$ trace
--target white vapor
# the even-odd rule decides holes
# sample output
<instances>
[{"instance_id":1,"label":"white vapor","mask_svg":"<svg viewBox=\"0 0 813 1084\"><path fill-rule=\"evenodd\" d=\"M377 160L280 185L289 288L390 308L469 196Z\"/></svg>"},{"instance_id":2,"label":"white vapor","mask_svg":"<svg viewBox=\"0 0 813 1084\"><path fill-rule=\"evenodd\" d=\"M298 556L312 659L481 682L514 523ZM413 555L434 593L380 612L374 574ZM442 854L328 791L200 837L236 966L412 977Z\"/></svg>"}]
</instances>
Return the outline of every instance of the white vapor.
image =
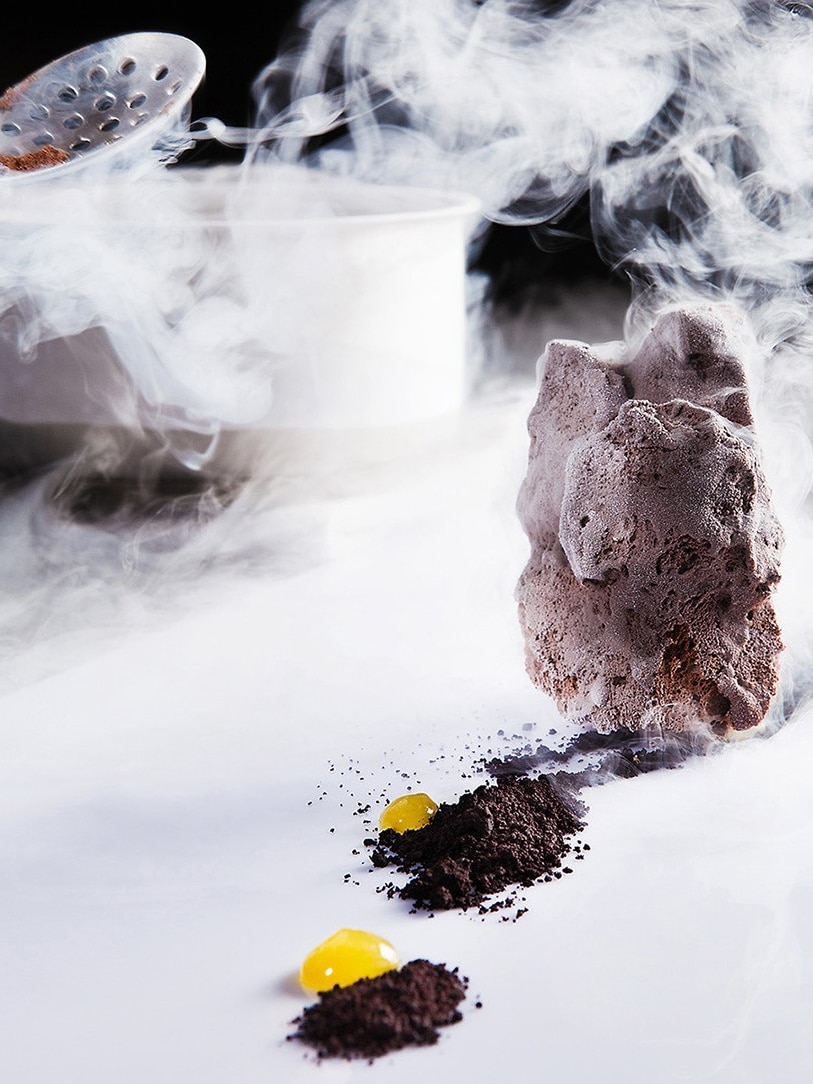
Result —
<instances>
[{"instance_id":1,"label":"white vapor","mask_svg":"<svg viewBox=\"0 0 813 1084\"><path fill-rule=\"evenodd\" d=\"M554 3L507 0L416 0L408 5L382 0L315 0L303 8L298 31L255 80L257 126L249 160L305 161L324 170L380 181L454 186L476 193L491 221L553 228L580 199L590 199L594 236L609 265L624 267L670 300L684 293L726 293L751 304L804 285L811 263L810 201L813 190L813 122L811 118L813 11L809 5L756 0L576 0Z\"/></svg>"},{"instance_id":2,"label":"white vapor","mask_svg":"<svg viewBox=\"0 0 813 1084\"><path fill-rule=\"evenodd\" d=\"M588 201L594 242L609 266L628 275L634 293L626 327L630 339L642 334L659 307L699 298L723 300L746 308L761 350L752 379L759 413L782 412L765 424L786 427L795 462L804 466L792 482L796 498L804 499L810 456L809 411L794 409L794 401L810 402L806 364L811 308L807 283L813 267L813 11L810 4L741 0L574 0L570 3L503 0L414 0L409 5L383 0L313 0L301 13L298 30L255 80L257 126L246 162L286 161L378 183L396 182L464 189L479 196L487 220L529 228L540 236L567 230L567 213L580 201ZM769 397L761 364L771 364Z\"/></svg>"},{"instance_id":3,"label":"white vapor","mask_svg":"<svg viewBox=\"0 0 813 1084\"><path fill-rule=\"evenodd\" d=\"M789 538L784 593L787 626L805 667L810 661L804 593L798 590L811 533L809 500L813 468L813 311L809 286L813 255L813 5L767 0L577 0L562 2L516 0L316 0L306 5L286 47L256 78L257 131L247 162L303 162L314 169L375 182L397 182L467 189L479 197L489 221L530 229L544 246L546 235L568 235L568 212L587 204L593 239L607 266L629 281L632 301L626 314L625 337L634 345L666 306L703 299L742 308L753 328L755 349L745 358L766 466Z\"/></svg>"},{"instance_id":4,"label":"white vapor","mask_svg":"<svg viewBox=\"0 0 813 1084\"><path fill-rule=\"evenodd\" d=\"M790 541L786 566L803 571L813 458L812 314L808 281L813 263L813 11L809 4L744 0L409 0L314 0L304 5L282 48L255 77L253 128L233 130L214 117L196 121L189 139L246 145L241 179L261 178L275 200L274 178L305 169L311 178L465 191L479 198L486 222L529 230L539 238L568 236L570 212L586 205L597 251L632 288L624 332L632 343L644 333L658 309L688 300L716 298L744 309L753 328L755 348L746 360L767 470ZM224 427L256 423L275 394L274 340L309 322L307 296L296 277L273 305L263 283L269 259L262 236L226 206L215 230L203 230L180 170L157 203L144 170L102 201L58 185L42 186L42 225L30 223L31 203L11 198L2 227L4 313L0 314L0 344L21 360L13 375L25 385L28 359L52 341L76 340L87 353L112 345L124 375L110 390L89 385L85 423L106 412L110 424L158 431L183 466L197 468L210 457ZM788 625L807 629L796 575L787 575ZM325 260L309 249L306 267L337 279ZM792 639L808 653L806 633ZM584 298L584 322L589 323L591 300Z\"/></svg>"},{"instance_id":5,"label":"white vapor","mask_svg":"<svg viewBox=\"0 0 813 1084\"><path fill-rule=\"evenodd\" d=\"M204 1084L314 1081L314 1065L285 1039L299 994L287 977L334 921L381 931L405 952L452 961L471 975L471 1019L420 1057L426 1079L490 1081L511 1067L560 1080L807 1084L813 1067L813 859L811 586L813 439L813 4L741 0L312 0L253 84L254 124L239 130L214 117L194 121L189 140L245 147L213 212L199 213L208 191L183 168L92 175L98 186L45 179L0 187L0 451L13 456L74 396L81 449L31 475L0 476L0 853L6 1080L133 1084L155 1078ZM588 848L569 876L528 890L528 915L470 913L422 922L362 885L364 814L397 787L426 786L438 800L476 785L482 758L568 742L569 726L526 676L514 591L529 549L515 506L528 459L527 417L536 396L533 365L549 338L639 341L660 309L695 300L724 302L745 313L752 332L746 358L758 438L787 543L776 602L785 648L774 726L671 771L645 772L647 756L607 750L636 779L589 788ZM433 233L379 230L381 213L353 258L326 240L331 206L302 240L269 241L269 207L295 221L299 207L280 204L293 175L297 198L312 209L330 189L362 191L369 212L393 185L470 193L482 204L468 269L470 354L496 376L426 428L383 424L375 432L258 429L258 458L218 474L240 426L258 426L287 375L279 360L311 335L325 367L337 360L337 325L365 330L374 347L407 338L431 377L444 274L431 277ZM564 246L587 220L608 279L553 282L549 264L527 307L499 306L476 257L489 228L530 232L542 248ZM412 1083L418 1064L408 1052L381 1063L388 1084ZM377 267L433 295L430 317ZM319 1079L359 1079L369 1068L324 1064ZM223 10L252 33L258 16ZM316 313L318 293L339 301Z\"/></svg>"}]
</instances>

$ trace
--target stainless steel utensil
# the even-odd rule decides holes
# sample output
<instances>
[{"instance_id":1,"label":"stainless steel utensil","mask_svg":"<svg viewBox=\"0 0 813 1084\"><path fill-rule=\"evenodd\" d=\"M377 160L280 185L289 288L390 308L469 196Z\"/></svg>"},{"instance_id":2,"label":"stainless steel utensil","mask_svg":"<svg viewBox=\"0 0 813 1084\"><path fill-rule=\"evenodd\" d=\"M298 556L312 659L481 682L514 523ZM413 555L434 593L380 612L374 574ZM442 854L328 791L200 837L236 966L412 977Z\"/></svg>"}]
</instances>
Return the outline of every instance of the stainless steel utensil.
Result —
<instances>
[{"instance_id":1,"label":"stainless steel utensil","mask_svg":"<svg viewBox=\"0 0 813 1084\"><path fill-rule=\"evenodd\" d=\"M126 166L147 151L155 151L160 162L174 159L188 144L185 129L191 110L190 101L205 73L205 57L199 47L189 39L169 33L141 32L111 38L76 50L46 65L6 91L0 98L0 183L36 180L93 163L115 167Z\"/></svg>"}]
</instances>

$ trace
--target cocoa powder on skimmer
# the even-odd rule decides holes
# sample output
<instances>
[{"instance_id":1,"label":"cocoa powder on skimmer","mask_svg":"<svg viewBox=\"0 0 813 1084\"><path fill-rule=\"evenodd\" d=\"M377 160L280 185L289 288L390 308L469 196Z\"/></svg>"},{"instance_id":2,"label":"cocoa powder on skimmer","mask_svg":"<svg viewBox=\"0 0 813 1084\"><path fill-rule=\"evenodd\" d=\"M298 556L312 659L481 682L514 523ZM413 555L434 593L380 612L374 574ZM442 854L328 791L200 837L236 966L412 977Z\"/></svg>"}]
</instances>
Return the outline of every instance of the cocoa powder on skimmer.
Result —
<instances>
[{"instance_id":1,"label":"cocoa powder on skimmer","mask_svg":"<svg viewBox=\"0 0 813 1084\"><path fill-rule=\"evenodd\" d=\"M29 172L46 168L67 162L71 156L67 152L50 144L46 144L37 150L17 155L0 154L0 167L17 172Z\"/></svg>"},{"instance_id":2,"label":"cocoa powder on skimmer","mask_svg":"<svg viewBox=\"0 0 813 1084\"><path fill-rule=\"evenodd\" d=\"M585 826L575 802L550 778L507 775L464 794L455 803L442 803L426 827L401 833L386 829L380 832L377 840L370 840L372 865L382 868L391 866L410 877L402 887L388 886L389 895L412 901L414 910L484 909L487 899L513 886L528 887L540 880L549 880L571 870L561 864L573 847L573 837ZM499 901L487 909L500 907Z\"/></svg>"},{"instance_id":3,"label":"cocoa powder on skimmer","mask_svg":"<svg viewBox=\"0 0 813 1084\"><path fill-rule=\"evenodd\" d=\"M313 1048L319 1058L373 1059L409 1046L435 1045L439 1038L439 1028L459 1022L462 1018L459 1006L466 996L468 980L444 965L417 958L399 968L370 979L362 979L345 987L338 986L319 994L319 1000L306 1008L293 1022L296 1029L287 1039L299 1041Z\"/></svg>"}]
</instances>

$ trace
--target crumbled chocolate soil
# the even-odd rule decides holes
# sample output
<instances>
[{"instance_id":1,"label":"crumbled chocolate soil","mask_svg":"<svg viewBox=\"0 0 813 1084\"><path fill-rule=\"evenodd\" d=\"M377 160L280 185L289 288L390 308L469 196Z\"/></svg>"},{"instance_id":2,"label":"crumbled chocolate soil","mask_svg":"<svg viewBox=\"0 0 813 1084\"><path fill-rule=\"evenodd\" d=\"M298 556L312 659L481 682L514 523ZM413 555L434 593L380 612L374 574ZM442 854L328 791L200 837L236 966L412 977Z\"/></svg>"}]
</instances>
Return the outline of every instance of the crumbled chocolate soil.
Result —
<instances>
[{"instance_id":1,"label":"crumbled chocolate soil","mask_svg":"<svg viewBox=\"0 0 813 1084\"><path fill-rule=\"evenodd\" d=\"M427 827L401 834L389 829L381 831L370 856L376 867L393 866L410 877L402 887L388 886L388 894L412 901L414 910L484 909L486 899L510 887L531 885L571 871L561 863L572 847L572 838L585 826L572 799L567 800L560 787L547 776L532 777L506 775L461 796L455 803L442 803Z\"/></svg>"},{"instance_id":2,"label":"crumbled chocolate soil","mask_svg":"<svg viewBox=\"0 0 813 1084\"><path fill-rule=\"evenodd\" d=\"M394 971L321 993L318 1000L293 1021L297 1029L287 1038L302 1042L315 1049L318 1058L373 1059L406 1047L433 1045L439 1040L439 1028L458 1022L463 1018L458 1006L465 999L468 980L444 965L417 958Z\"/></svg>"}]
</instances>

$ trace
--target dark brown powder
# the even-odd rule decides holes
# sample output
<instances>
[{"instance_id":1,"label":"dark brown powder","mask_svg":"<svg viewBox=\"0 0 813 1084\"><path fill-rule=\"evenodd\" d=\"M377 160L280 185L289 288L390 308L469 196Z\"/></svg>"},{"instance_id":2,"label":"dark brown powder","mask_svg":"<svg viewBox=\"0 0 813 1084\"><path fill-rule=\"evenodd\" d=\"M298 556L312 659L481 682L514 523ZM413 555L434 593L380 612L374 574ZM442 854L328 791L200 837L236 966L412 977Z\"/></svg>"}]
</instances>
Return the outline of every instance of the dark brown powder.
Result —
<instances>
[{"instance_id":1,"label":"dark brown powder","mask_svg":"<svg viewBox=\"0 0 813 1084\"><path fill-rule=\"evenodd\" d=\"M66 151L57 148L50 144L46 144L37 150L19 155L0 154L0 166L19 172L29 172L49 167L66 162L70 156Z\"/></svg>"},{"instance_id":2,"label":"dark brown powder","mask_svg":"<svg viewBox=\"0 0 813 1084\"><path fill-rule=\"evenodd\" d=\"M461 796L457 803L441 804L428 826L401 834L387 828L380 833L371 855L375 867L393 866L410 877L403 887L388 886L388 893L412 901L415 910L484 909L486 899L510 887L526 886L562 875L562 861L572 848L571 838L585 826L574 804L548 776L526 777L507 775Z\"/></svg>"},{"instance_id":3,"label":"dark brown powder","mask_svg":"<svg viewBox=\"0 0 813 1084\"><path fill-rule=\"evenodd\" d=\"M18 103L23 95L35 80L36 73L32 73L20 82L6 89L0 97L0 110L6 111Z\"/></svg>"},{"instance_id":4,"label":"dark brown powder","mask_svg":"<svg viewBox=\"0 0 813 1084\"><path fill-rule=\"evenodd\" d=\"M11 108L20 97L20 87L9 87L0 97L0 111L6 111Z\"/></svg>"},{"instance_id":5,"label":"dark brown powder","mask_svg":"<svg viewBox=\"0 0 813 1084\"><path fill-rule=\"evenodd\" d=\"M336 987L319 995L319 999L292 1022L297 1029L287 1038L302 1042L314 1049L319 1058L372 1059L406 1047L433 1045L439 1040L439 1028L459 1022L462 1018L459 1006L466 996L468 980L444 965L417 958L398 969L370 979L363 979L346 987Z\"/></svg>"}]
</instances>

